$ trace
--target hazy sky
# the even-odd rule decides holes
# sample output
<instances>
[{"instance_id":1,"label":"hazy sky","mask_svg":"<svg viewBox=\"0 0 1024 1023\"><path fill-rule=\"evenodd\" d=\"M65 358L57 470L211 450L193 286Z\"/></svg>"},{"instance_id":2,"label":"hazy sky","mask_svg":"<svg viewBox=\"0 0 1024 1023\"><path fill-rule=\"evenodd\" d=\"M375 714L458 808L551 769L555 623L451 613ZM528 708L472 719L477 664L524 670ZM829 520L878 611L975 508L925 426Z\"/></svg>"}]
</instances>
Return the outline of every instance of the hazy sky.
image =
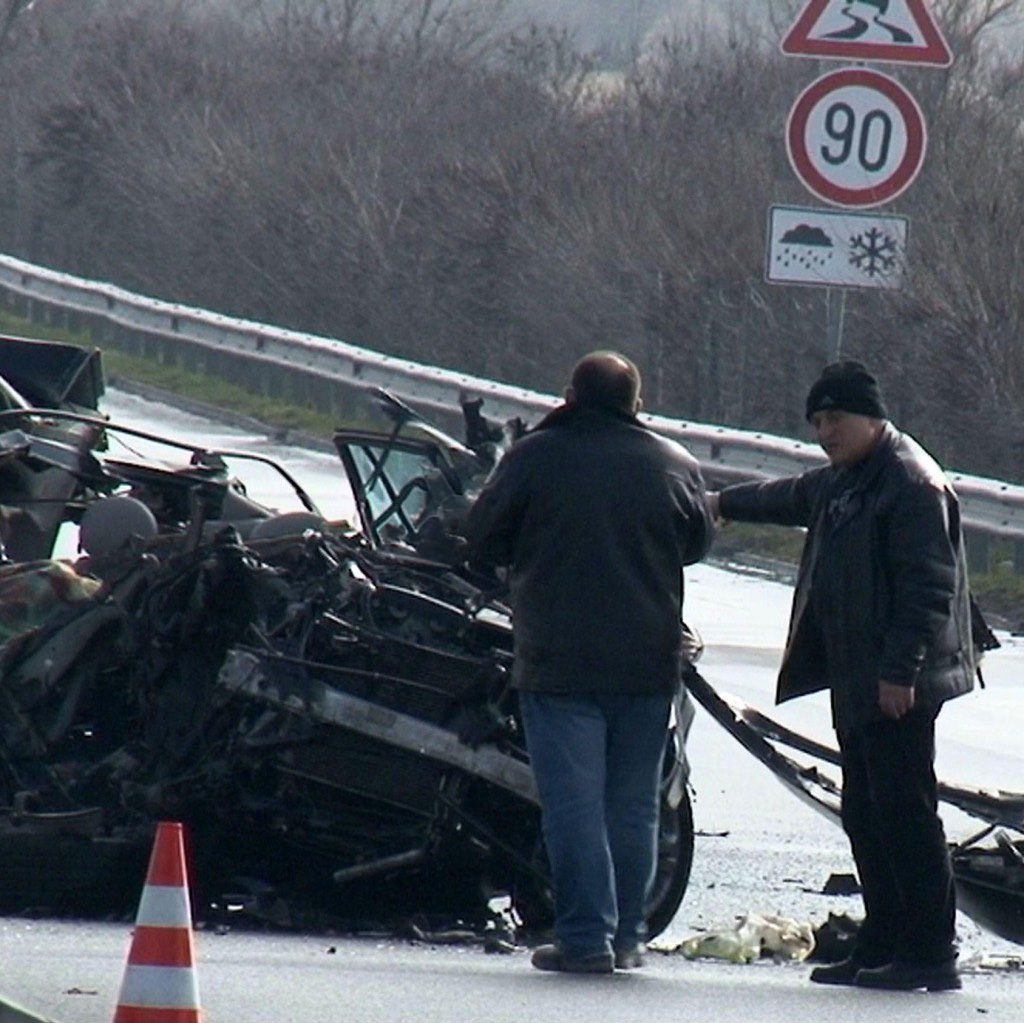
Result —
<instances>
[{"instance_id":1,"label":"hazy sky","mask_svg":"<svg viewBox=\"0 0 1024 1023\"><path fill-rule=\"evenodd\" d=\"M807 5L807 0L510 0L513 9L541 23L556 23L570 28L583 48L601 50L640 47L660 35L681 29L692 31L699 28L720 32L741 21L764 31L766 43L776 46L798 14ZM1019 46L1024 32L1024 2L1020 10L989 30L987 42Z\"/></svg>"},{"instance_id":2,"label":"hazy sky","mask_svg":"<svg viewBox=\"0 0 1024 1023\"><path fill-rule=\"evenodd\" d=\"M777 46L793 21L810 0L506 0L505 21L514 26L530 22L569 29L579 48L609 55L629 57L638 50L645 50L659 37L676 32L691 34L699 30L720 35L736 24L754 28L763 34L766 45ZM1024 0L1014 0L1019 6L1015 16L1004 18L989 32L990 42L1019 47L1024 33ZM410 0L368 0L374 7L387 8L389 4L404 10L410 5ZM205 0L212 5L236 9L240 0ZM454 0L475 8L481 0ZM279 7L288 4L291 0L276 0ZM273 4L275 0L259 0L263 4ZM976 0L979 6L991 0ZM449 0L438 0L442 8Z\"/></svg>"},{"instance_id":3,"label":"hazy sky","mask_svg":"<svg viewBox=\"0 0 1024 1023\"><path fill-rule=\"evenodd\" d=\"M583 46L596 48L641 43L652 35L697 22L720 26L726 23L736 0L513 0L513 5L538 22L560 24L572 30ZM751 8L751 0L743 0L739 8ZM756 6L761 6L765 0L755 0Z\"/></svg>"}]
</instances>

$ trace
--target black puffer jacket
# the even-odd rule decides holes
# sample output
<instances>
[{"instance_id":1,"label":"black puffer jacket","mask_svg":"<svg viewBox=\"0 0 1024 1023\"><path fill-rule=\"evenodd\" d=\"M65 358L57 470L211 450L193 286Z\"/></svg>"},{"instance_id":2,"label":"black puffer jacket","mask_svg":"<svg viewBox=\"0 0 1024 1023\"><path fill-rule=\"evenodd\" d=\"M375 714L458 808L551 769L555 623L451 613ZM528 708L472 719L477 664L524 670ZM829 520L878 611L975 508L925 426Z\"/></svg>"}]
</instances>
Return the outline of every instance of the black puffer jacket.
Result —
<instances>
[{"instance_id":1,"label":"black puffer jacket","mask_svg":"<svg viewBox=\"0 0 1024 1023\"><path fill-rule=\"evenodd\" d=\"M682 565L698 561L708 550L714 532L706 507L704 486L696 460L681 446L644 428L636 418L600 410L561 406L507 452L470 511L466 528L472 557L479 562L509 566L515 649L513 681L519 688L555 692L671 693L680 678L681 652Z\"/></svg>"},{"instance_id":2,"label":"black puffer jacket","mask_svg":"<svg viewBox=\"0 0 1024 1023\"><path fill-rule=\"evenodd\" d=\"M878 681L915 687L915 701L932 705L971 690L974 676L969 598L958 499L938 465L913 439L887 424L878 445L865 462L851 470L826 467L768 483L739 484L721 491L720 512L724 518L805 526L809 527L799 572L787 645L778 681L778 702L831 686L836 726L842 731L879 718Z\"/></svg>"}]
</instances>

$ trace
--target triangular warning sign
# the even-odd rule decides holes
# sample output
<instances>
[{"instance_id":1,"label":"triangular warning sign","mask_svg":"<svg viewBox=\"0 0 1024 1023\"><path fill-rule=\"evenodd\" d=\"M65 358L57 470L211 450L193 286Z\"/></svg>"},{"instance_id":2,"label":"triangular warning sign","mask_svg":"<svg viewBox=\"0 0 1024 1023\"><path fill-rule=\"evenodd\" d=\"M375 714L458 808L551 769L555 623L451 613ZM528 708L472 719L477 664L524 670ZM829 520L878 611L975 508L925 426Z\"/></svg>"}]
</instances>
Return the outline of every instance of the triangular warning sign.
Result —
<instances>
[{"instance_id":1,"label":"triangular warning sign","mask_svg":"<svg viewBox=\"0 0 1024 1023\"><path fill-rule=\"evenodd\" d=\"M934 65L947 67L953 63L952 53L924 0L810 0L782 41L781 50L789 55L852 60Z\"/></svg>"}]
</instances>

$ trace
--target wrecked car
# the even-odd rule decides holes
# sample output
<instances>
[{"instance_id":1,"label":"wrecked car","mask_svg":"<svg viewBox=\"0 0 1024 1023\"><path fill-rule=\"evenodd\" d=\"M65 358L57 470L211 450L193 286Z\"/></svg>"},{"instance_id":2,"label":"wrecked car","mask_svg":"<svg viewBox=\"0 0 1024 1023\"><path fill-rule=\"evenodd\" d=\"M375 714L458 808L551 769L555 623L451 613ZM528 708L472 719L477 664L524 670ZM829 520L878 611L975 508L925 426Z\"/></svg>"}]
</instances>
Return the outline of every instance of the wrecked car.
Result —
<instances>
[{"instance_id":1,"label":"wrecked car","mask_svg":"<svg viewBox=\"0 0 1024 1023\"><path fill-rule=\"evenodd\" d=\"M339 431L334 443L357 505L359 524L327 521L284 467L259 456L202 448L115 424L87 410L37 408L18 402L0 413L0 501L13 514L32 519L36 546L0 565L0 858L0 909L107 913L132 910L157 820L186 822L197 914L239 913L288 927L344 926L418 912L485 922L494 896L505 896L523 929L544 929L551 919L551 898L537 803L510 676L511 622L497 578L479 578L463 565L457 529L460 515L500 453L503 434L466 403L467 443L433 430L399 401L379 393L384 428ZM648 921L655 935L670 922L685 892L694 848L682 742L690 710L681 702L676 722L667 730L659 865ZM254 499L230 470L249 458L286 480L298 509L281 513ZM78 531L79 558L55 559L41 552L69 523Z\"/></svg>"},{"instance_id":2,"label":"wrecked car","mask_svg":"<svg viewBox=\"0 0 1024 1023\"><path fill-rule=\"evenodd\" d=\"M196 446L113 423L96 412L103 385L97 353L0 338L0 533L8 546L0 580L0 911L132 913L157 820L185 821L196 914L209 920L249 918L289 927L378 925L417 914L487 926L497 895L526 932L548 926L552 903L537 802L510 677L512 629L500 579L472 573L463 557L460 522L477 488L523 424L487 422L477 401L464 403L465 438L461 442L433 428L394 396L368 393L378 421L335 434L340 485L352 489L357 522L328 521L285 466L257 455ZM648 920L653 935L667 927L685 894L693 855L694 827L686 784L685 737L696 702L797 795L838 824L839 790L823 770L791 760L784 746L834 766L837 752L789 731L749 706L718 692L690 664L665 746L658 871ZM940 785L940 797L984 822L983 830L951 848L960 906L983 927L1024 944L1024 840L1024 794ZM268 472L288 500L266 505L244 483L246 465ZM75 531L75 558L52 557L62 532Z\"/></svg>"}]
</instances>

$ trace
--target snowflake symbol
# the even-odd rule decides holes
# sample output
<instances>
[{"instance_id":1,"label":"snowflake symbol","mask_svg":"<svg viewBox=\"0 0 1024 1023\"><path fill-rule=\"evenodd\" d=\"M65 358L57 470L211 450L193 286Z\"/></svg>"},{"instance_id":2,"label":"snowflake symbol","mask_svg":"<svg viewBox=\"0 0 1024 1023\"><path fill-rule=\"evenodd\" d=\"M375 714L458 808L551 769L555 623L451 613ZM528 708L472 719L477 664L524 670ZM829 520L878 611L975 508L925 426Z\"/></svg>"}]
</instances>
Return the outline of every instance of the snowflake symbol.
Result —
<instances>
[{"instance_id":1,"label":"snowflake symbol","mask_svg":"<svg viewBox=\"0 0 1024 1023\"><path fill-rule=\"evenodd\" d=\"M879 228L873 227L863 233L853 236L850 242L851 251L850 263L862 270L870 277L890 272L896 268L898 247L896 239L883 233Z\"/></svg>"}]
</instances>

